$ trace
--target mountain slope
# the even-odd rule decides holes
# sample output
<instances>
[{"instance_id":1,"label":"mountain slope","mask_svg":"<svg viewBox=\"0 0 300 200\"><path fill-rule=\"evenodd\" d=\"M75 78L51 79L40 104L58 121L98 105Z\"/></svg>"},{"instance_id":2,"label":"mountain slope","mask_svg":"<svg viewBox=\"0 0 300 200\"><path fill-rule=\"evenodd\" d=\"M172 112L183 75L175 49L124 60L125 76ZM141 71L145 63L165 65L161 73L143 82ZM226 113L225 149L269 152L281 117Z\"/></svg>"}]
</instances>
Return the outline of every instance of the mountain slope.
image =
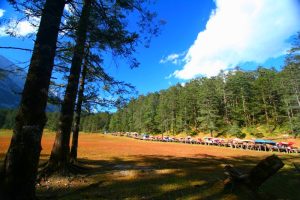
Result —
<instances>
[{"instance_id":1,"label":"mountain slope","mask_svg":"<svg viewBox=\"0 0 300 200\"><path fill-rule=\"evenodd\" d=\"M20 95L22 91L25 80L25 72L21 70L12 62L3 56L0 55L0 75L1 73L0 80L0 108L16 108L18 105L20 101Z\"/></svg>"}]
</instances>

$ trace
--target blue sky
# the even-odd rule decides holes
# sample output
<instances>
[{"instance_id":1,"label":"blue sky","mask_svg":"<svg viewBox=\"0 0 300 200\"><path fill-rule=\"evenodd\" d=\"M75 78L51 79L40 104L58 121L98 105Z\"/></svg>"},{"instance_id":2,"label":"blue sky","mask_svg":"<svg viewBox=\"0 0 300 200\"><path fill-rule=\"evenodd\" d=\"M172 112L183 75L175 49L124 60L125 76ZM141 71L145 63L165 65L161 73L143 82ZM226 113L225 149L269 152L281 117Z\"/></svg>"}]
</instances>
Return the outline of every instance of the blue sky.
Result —
<instances>
[{"instance_id":1,"label":"blue sky","mask_svg":"<svg viewBox=\"0 0 300 200\"><path fill-rule=\"evenodd\" d=\"M291 37L300 31L300 12L299 0L215 0L157 0L153 8L158 13L158 17L168 22L162 28L161 34L152 40L150 48L138 47L136 55L141 64L139 68L131 69L122 61L116 66L109 56L105 60L105 68L118 79L129 82L136 86L140 94L144 94L165 89L172 85L185 82L198 76L214 76L221 70L229 70L238 65L245 69L253 69L258 65L278 68L282 66L286 52L290 47ZM0 46L15 46L27 48L32 48L33 39L19 39L8 37L3 32L4 24L0 28ZM0 49L0 54L5 56L14 62L21 62L30 60L30 53L18 51ZM0 5L0 19L17 17L15 12L3 1ZM18 32L26 34L33 31L25 22L19 27Z\"/></svg>"}]
</instances>

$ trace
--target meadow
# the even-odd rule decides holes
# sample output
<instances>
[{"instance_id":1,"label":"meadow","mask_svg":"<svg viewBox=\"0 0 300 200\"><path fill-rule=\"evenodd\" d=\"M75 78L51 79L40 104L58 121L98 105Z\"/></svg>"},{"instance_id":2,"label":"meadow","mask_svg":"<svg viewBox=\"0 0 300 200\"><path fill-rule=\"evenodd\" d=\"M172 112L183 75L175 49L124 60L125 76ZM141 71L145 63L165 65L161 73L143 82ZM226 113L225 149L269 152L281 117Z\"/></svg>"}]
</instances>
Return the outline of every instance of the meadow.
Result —
<instances>
[{"instance_id":1,"label":"meadow","mask_svg":"<svg viewBox=\"0 0 300 200\"><path fill-rule=\"evenodd\" d=\"M273 153L269 152L261 152L212 146L192 145L177 143L166 143L136 140L131 138L99 134L93 134L80 134L79 139L79 147L78 151L79 165L90 167L86 173L64 177L54 176L37 184L37 195L39 199L251 199L251 197L237 191L232 193L223 190L223 182L227 177L224 173L225 164L231 164L244 171L248 171L261 160ZM282 159L285 165L281 170L267 181L260 187L259 192L264 199L300 199L300 173L295 170L293 163L300 163L299 155L279 153L277 155ZM46 132L42 140L41 164L48 160L54 140L54 133ZM11 137L11 131L0 131L0 160L2 164Z\"/></svg>"}]
</instances>

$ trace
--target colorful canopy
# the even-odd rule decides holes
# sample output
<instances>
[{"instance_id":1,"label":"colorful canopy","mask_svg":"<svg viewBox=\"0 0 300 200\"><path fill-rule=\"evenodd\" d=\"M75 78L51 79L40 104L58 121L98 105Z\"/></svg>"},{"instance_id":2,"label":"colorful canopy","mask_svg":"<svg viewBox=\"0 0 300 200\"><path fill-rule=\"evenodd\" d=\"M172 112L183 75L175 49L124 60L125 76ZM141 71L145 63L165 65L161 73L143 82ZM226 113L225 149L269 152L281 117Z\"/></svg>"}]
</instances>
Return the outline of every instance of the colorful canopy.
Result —
<instances>
[{"instance_id":1,"label":"colorful canopy","mask_svg":"<svg viewBox=\"0 0 300 200\"><path fill-rule=\"evenodd\" d=\"M275 142L271 140L257 139L253 142L260 144L267 144L276 145L276 142Z\"/></svg>"}]
</instances>

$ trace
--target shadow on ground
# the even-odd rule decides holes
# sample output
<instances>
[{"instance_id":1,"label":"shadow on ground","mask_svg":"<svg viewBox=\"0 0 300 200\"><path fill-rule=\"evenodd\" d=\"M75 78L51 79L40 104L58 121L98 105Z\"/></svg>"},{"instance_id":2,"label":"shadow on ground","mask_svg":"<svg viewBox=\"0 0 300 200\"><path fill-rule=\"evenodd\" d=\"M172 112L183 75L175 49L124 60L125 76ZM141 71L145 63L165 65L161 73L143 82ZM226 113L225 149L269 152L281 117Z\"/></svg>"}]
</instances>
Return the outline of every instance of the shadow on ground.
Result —
<instances>
[{"instance_id":1,"label":"shadow on ground","mask_svg":"<svg viewBox=\"0 0 300 200\"><path fill-rule=\"evenodd\" d=\"M252 199L249 195L243 194L238 191L231 193L223 191L223 180L227 178L223 170L224 164L233 164L242 170L247 171L260 161L255 157L236 157L228 159L206 155L196 155L195 158L190 158L166 156L149 156L137 155L125 159L115 158L108 160L96 160L80 159L80 164L94 168L87 174L69 178L73 180L80 180L74 184L66 182L64 185L59 185L61 182L57 181L58 185L52 185L38 187L38 195L40 199L165 199ZM300 173L295 171L293 167L290 159L285 159L285 167L261 186L259 191L263 199L299 199L300 195Z\"/></svg>"}]
</instances>

